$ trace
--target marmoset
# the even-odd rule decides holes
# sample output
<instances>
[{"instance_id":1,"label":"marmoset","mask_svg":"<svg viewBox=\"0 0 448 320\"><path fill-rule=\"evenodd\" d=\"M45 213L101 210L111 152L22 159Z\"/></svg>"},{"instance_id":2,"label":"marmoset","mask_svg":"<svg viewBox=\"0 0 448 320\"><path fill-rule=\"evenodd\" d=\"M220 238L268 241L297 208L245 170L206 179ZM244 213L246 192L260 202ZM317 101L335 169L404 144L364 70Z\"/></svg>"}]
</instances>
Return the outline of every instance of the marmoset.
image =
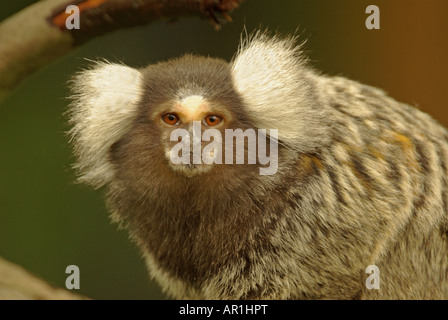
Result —
<instances>
[{"instance_id":1,"label":"marmoset","mask_svg":"<svg viewBox=\"0 0 448 320\"><path fill-rule=\"evenodd\" d=\"M104 189L112 220L127 230L140 249L150 274L169 297L186 299L448 299L448 132L428 115L411 106L396 101L381 90L342 77L324 75L311 68L296 38L260 32L244 37L234 58L229 62L219 59L190 55L136 69L119 63L100 62L74 76L72 102L69 109L70 135L80 182ZM373 265L379 269L379 289L368 289L366 268ZM243 134L238 137L227 132ZM256 143L248 143L255 137Z\"/></svg>"}]
</instances>

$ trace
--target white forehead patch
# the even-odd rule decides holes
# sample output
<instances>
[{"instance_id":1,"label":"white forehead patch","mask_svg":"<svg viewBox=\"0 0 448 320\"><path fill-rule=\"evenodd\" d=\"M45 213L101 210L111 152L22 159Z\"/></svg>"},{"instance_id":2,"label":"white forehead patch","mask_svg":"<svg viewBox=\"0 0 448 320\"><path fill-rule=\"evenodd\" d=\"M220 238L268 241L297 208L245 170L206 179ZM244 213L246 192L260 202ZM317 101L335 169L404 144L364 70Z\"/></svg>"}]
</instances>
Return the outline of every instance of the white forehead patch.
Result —
<instances>
[{"instance_id":1,"label":"white forehead patch","mask_svg":"<svg viewBox=\"0 0 448 320\"><path fill-rule=\"evenodd\" d=\"M176 107L176 111L178 112L181 117L182 121L201 121L205 113L210 112L210 108L206 100L203 96L199 95L191 95L180 100Z\"/></svg>"},{"instance_id":2,"label":"white forehead patch","mask_svg":"<svg viewBox=\"0 0 448 320\"><path fill-rule=\"evenodd\" d=\"M204 103L204 97L199 95L192 95L187 97L186 97L181 100L181 104L183 105L185 109L192 113L194 113L198 108L198 107Z\"/></svg>"}]
</instances>

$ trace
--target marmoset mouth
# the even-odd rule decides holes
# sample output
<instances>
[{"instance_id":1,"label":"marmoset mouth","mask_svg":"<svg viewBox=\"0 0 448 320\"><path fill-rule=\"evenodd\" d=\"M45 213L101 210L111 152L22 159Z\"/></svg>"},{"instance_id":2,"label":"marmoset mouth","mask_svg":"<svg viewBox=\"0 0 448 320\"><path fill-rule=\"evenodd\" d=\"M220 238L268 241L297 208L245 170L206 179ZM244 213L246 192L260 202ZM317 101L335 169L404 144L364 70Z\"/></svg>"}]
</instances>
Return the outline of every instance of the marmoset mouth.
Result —
<instances>
[{"instance_id":1,"label":"marmoset mouth","mask_svg":"<svg viewBox=\"0 0 448 320\"><path fill-rule=\"evenodd\" d=\"M192 170L198 169L201 165L202 167L202 164L186 164L182 165L189 169Z\"/></svg>"},{"instance_id":2,"label":"marmoset mouth","mask_svg":"<svg viewBox=\"0 0 448 320\"><path fill-rule=\"evenodd\" d=\"M214 164L207 164L203 163L199 164L174 164L171 162L169 162L169 166L175 171L180 173L188 177L190 177L198 175L203 174L210 171L212 169L213 165Z\"/></svg>"}]
</instances>

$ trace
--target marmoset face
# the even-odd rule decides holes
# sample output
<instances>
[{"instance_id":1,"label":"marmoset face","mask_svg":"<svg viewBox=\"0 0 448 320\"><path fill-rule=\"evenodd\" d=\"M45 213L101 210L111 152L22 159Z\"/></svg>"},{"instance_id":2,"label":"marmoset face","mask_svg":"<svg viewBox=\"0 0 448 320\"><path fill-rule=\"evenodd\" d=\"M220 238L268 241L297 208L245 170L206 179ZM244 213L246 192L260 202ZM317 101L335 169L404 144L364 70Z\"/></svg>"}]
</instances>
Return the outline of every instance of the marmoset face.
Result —
<instances>
[{"instance_id":1,"label":"marmoset face","mask_svg":"<svg viewBox=\"0 0 448 320\"><path fill-rule=\"evenodd\" d=\"M160 136L161 142L164 146L164 153L169 166L174 170L187 176L192 176L210 171L214 165L223 163L222 154L223 145L222 140L226 130L232 125L233 119L231 112L225 107L216 103L209 101L201 95L191 95L160 106L150 112L151 122L160 128L161 135Z\"/></svg>"},{"instance_id":2,"label":"marmoset face","mask_svg":"<svg viewBox=\"0 0 448 320\"><path fill-rule=\"evenodd\" d=\"M137 161L139 168L148 166L148 170L157 175L169 168L171 172L182 175L189 178L207 173L214 174L233 173L237 170L246 170L242 166L251 166L257 168L260 164L264 167L271 162L265 150L267 144L269 149L275 150L272 155L277 162L277 148L271 148L270 144L277 143L268 139L264 130L261 134L244 111L243 104L232 83L228 64L218 59L191 59L190 55L180 59L151 66L144 70L145 84L138 111L138 115L127 134L119 141L114 144L111 152L117 166L122 165L127 158L131 164ZM192 64L196 67L190 70L184 69ZM184 82L176 81L183 78Z\"/></svg>"}]
</instances>

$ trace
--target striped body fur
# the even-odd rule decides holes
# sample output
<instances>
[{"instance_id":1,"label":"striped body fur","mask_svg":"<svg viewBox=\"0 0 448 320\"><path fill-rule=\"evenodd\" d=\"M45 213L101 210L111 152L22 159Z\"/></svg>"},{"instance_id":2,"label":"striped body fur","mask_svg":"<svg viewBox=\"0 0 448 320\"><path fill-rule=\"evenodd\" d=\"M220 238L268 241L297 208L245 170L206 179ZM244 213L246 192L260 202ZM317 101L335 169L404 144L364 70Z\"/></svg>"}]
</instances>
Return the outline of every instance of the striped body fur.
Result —
<instances>
[{"instance_id":1,"label":"striped body fur","mask_svg":"<svg viewBox=\"0 0 448 320\"><path fill-rule=\"evenodd\" d=\"M413 107L397 102L382 91L345 78L324 76L309 68L294 40L258 33L243 42L235 57L230 63L217 59L188 56L139 69L116 64L100 63L75 77L73 101L70 110L71 135L81 181L97 188L105 186L113 220L125 228L141 250L150 274L170 297L193 299L447 299L448 295L448 132L429 116ZM260 176L257 165L215 165L210 171L190 176L171 170L162 149L167 143L167 133L150 117L151 111L198 95L211 105L218 104L228 110L232 120L225 124L230 128L279 129L279 166L276 175ZM365 272L368 265L376 265L380 271L380 290L367 290L365 283L368 276Z\"/></svg>"}]
</instances>

